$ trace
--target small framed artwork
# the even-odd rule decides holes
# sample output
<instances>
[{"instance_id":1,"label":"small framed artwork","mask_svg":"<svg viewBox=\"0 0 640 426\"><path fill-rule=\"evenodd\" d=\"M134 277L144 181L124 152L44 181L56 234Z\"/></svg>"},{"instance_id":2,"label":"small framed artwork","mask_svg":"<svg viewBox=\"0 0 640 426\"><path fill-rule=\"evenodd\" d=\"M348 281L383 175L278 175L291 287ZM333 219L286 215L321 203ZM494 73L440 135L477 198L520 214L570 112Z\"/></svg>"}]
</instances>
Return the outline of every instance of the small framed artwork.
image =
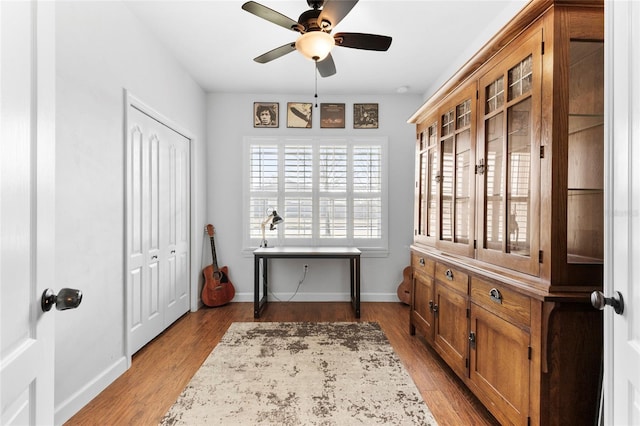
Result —
<instances>
[{"instance_id":1,"label":"small framed artwork","mask_svg":"<svg viewBox=\"0 0 640 426\"><path fill-rule=\"evenodd\" d=\"M345 103L321 103L320 118L321 128L345 128Z\"/></svg>"},{"instance_id":2,"label":"small framed artwork","mask_svg":"<svg viewBox=\"0 0 640 426\"><path fill-rule=\"evenodd\" d=\"M312 128L312 103L287 102L287 128Z\"/></svg>"},{"instance_id":3,"label":"small framed artwork","mask_svg":"<svg viewBox=\"0 0 640 426\"><path fill-rule=\"evenodd\" d=\"M361 104L354 104L354 109L353 113L354 121L354 129L377 129L379 124L378 105L377 103L365 103Z\"/></svg>"},{"instance_id":4,"label":"small framed artwork","mask_svg":"<svg viewBox=\"0 0 640 426\"><path fill-rule=\"evenodd\" d=\"M254 102L253 114L254 116L254 127L275 128L279 127L279 103L269 102Z\"/></svg>"}]
</instances>

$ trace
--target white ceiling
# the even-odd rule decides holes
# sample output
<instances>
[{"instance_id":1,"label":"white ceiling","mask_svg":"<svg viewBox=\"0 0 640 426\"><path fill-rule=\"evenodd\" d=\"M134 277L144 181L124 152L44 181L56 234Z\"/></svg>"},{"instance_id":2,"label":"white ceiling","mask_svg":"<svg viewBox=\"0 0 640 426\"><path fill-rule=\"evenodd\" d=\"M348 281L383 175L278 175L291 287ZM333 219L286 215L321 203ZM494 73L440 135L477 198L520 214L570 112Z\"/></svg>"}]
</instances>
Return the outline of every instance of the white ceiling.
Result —
<instances>
[{"instance_id":1,"label":"white ceiling","mask_svg":"<svg viewBox=\"0 0 640 426\"><path fill-rule=\"evenodd\" d=\"M332 51L338 74L325 78L318 77L318 91L323 94L396 94L399 87L408 87L407 93L429 95L443 84L443 77L455 72L526 4L527 0L361 0L332 32L357 32L387 35L394 39L388 52L377 52L338 47ZM314 93L314 64L295 51L266 64L255 63L252 58L296 39L297 34L240 9L245 0L124 0L128 7L207 92L285 94ZM301 13L309 8L305 0L257 0L262 4L296 20Z\"/></svg>"}]
</instances>

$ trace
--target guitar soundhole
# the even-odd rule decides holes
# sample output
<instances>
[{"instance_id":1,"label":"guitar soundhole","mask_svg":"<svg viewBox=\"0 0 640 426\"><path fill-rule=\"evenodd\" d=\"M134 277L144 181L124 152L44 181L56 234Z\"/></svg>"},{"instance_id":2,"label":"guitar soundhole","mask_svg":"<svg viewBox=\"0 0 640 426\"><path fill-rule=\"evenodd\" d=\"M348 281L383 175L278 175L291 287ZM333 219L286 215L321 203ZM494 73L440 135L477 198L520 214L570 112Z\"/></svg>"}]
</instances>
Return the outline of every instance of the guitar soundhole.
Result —
<instances>
[{"instance_id":1,"label":"guitar soundhole","mask_svg":"<svg viewBox=\"0 0 640 426\"><path fill-rule=\"evenodd\" d=\"M214 271L212 275L213 275L213 279L222 283L224 283L228 281L225 275L220 271Z\"/></svg>"}]
</instances>

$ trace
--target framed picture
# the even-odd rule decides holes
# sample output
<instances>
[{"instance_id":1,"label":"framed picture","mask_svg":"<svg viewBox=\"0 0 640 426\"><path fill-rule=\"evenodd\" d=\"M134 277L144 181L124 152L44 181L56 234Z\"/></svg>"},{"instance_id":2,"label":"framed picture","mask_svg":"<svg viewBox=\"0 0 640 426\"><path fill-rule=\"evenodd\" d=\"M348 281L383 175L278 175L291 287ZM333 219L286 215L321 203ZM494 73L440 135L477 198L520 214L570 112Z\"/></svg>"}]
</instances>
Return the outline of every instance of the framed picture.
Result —
<instances>
[{"instance_id":1,"label":"framed picture","mask_svg":"<svg viewBox=\"0 0 640 426\"><path fill-rule=\"evenodd\" d=\"M313 106L312 103L287 102L287 128L312 128L312 110Z\"/></svg>"},{"instance_id":2,"label":"framed picture","mask_svg":"<svg viewBox=\"0 0 640 426\"><path fill-rule=\"evenodd\" d=\"M254 116L254 127L275 128L279 127L279 103L269 102L254 102L253 114Z\"/></svg>"},{"instance_id":3,"label":"framed picture","mask_svg":"<svg viewBox=\"0 0 640 426\"><path fill-rule=\"evenodd\" d=\"M345 103L338 103L334 104L330 103L321 103L320 118L321 128L345 128Z\"/></svg>"},{"instance_id":4,"label":"framed picture","mask_svg":"<svg viewBox=\"0 0 640 426\"><path fill-rule=\"evenodd\" d=\"M354 129L377 129L379 124L378 105L377 103L366 103L362 104L354 104L354 109L353 113L354 121Z\"/></svg>"}]
</instances>

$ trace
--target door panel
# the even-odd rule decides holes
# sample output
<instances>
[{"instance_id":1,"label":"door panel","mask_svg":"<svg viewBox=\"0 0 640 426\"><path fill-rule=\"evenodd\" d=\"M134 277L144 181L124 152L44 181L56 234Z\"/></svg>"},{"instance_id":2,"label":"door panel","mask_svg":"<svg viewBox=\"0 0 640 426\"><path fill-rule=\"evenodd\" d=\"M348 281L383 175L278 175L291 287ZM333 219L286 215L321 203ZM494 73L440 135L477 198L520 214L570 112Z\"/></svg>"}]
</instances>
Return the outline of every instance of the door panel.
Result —
<instances>
[{"instance_id":1,"label":"door panel","mask_svg":"<svg viewBox=\"0 0 640 426\"><path fill-rule=\"evenodd\" d=\"M436 349L442 357L461 378L467 377L467 369L466 365L468 349L468 320L467 315L468 301L468 297L455 291L436 280L435 289L435 341L434 339Z\"/></svg>"},{"instance_id":2,"label":"door panel","mask_svg":"<svg viewBox=\"0 0 640 426\"><path fill-rule=\"evenodd\" d=\"M496 406L513 424L525 424L529 411L529 388L530 378L529 374L530 364L528 352L530 339L529 334L521 329L472 303L471 308L471 325L470 329L474 337L470 352L470 380L481 390L484 397L490 399L492 405Z\"/></svg>"},{"instance_id":3,"label":"door panel","mask_svg":"<svg viewBox=\"0 0 640 426\"><path fill-rule=\"evenodd\" d=\"M190 156L188 139L163 125L159 130L166 145L162 144L161 155L166 158L168 173L166 173L167 181L161 184L161 194L165 194L167 201L160 210L161 220L167 231L165 253L167 260L164 273L167 284L163 290L164 302L164 327L168 326L185 313L189 307L189 281L188 277L189 249L189 212L190 198L189 184L190 180L189 160ZM165 170L164 165L161 159L161 170Z\"/></svg>"},{"instance_id":4,"label":"door panel","mask_svg":"<svg viewBox=\"0 0 640 426\"><path fill-rule=\"evenodd\" d=\"M605 294L610 298L616 290L622 293L624 300L624 311L622 315L616 315L611 307L605 311L605 343L604 425L640 425L640 318L636 310L640 305L640 265L638 261L640 254L640 171L637 166L640 161L640 114L640 86L637 79L640 74L640 29L636 23L640 20L640 3L632 1L607 1L605 5L605 112L606 157L605 196Z\"/></svg>"},{"instance_id":5,"label":"door panel","mask_svg":"<svg viewBox=\"0 0 640 426\"><path fill-rule=\"evenodd\" d=\"M128 148L129 152L128 173L128 198L127 227L128 233L127 244L129 280L127 286L130 345L131 354L135 352L163 330L163 319L160 313L161 275L160 267L159 206L158 182L159 166L159 138L151 129L154 124L153 120L138 111L137 114L130 114L130 119Z\"/></svg>"},{"instance_id":6,"label":"door panel","mask_svg":"<svg viewBox=\"0 0 640 426\"><path fill-rule=\"evenodd\" d=\"M190 185L190 140L134 106L129 106L128 110L127 213L128 222L127 229L131 231L127 241L129 280L128 284L129 330L129 353L134 353L161 332L189 309L189 279Z\"/></svg>"},{"instance_id":7,"label":"door panel","mask_svg":"<svg viewBox=\"0 0 640 426\"><path fill-rule=\"evenodd\" d=\"M54 66L55 36L54 4L30 2L2 2L0 4L0 184L1 188L0 209L0 393L1 404L0 425L54 424L54 313L43 314L40 305L41 294L47 288L56 285L50 280L54 273L54 255L55 135L55 70Z\"/></svg>"}]
</instances>

